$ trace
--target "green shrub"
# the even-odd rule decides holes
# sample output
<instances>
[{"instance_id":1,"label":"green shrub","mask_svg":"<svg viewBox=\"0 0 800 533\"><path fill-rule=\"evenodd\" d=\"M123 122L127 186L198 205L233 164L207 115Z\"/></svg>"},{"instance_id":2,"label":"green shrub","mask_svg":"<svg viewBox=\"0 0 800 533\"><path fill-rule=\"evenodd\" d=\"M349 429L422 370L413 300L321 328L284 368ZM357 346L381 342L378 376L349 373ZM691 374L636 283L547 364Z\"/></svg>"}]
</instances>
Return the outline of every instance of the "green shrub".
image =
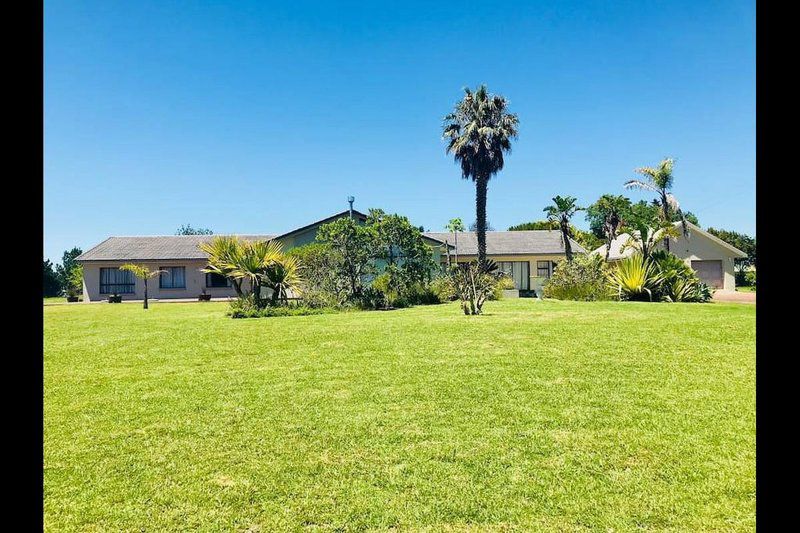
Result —
<instances>
[{"instance_id":1,"label":"green shrub","mask_svg":"<svg viewBox=\"0 0 800 533\"><path fill-rule=\"evenodd\" d=\"M745 279L746 281L748 286L756 287L756 272L755 270L751 270L746 272Z\"/></svg>"},{"instance_id":2,"label":"green shrub","mask_svg":"<svg viewBox=\"0 0 800 533\"><path fill-rule=\"evenodd\" d=\"M337 312L332 308L309 307L308 305L291 303L283 305L269 305L260 309L255 303L252 295L248 295L232 300L227 314L232 318L257 318L287 316L301 316Z\"/></svg>"},{"instance_id":3,"label":"green shrub","mask_svg":"<svg viewBox=\"0 0 800 533\"><path fill-rule=\"evenodd\" d=\"M570 262L562 262L542 288L544 297L566 300L588 301L607 300L612 297L607 283L608 265L600 255L578 255Z\"/></svg>"},{"instance_id":4,"label":"green shrub","mask_svg":"<svg viewBox=\"0 0 800 533\"><path fill-rule=\"evenodd\" d=\"M658 300L673 302L704 302L711 299L711 289L701 282L695 271L682 260L673 254L664 250L658 250L651 255L651 260L660 279L657 292Z\"/></svg>"},{"instance_id":5,"label":"green shrub","mask_svg":"<svg viewBox=\"0 0 800 533\"><path fill-rule=\"evenodd\" d=\"M437 298L437 303L441 303L457 299L450 276L440 275L432 280L428 285L428 290Z\"/></svg>"}]
</instances>

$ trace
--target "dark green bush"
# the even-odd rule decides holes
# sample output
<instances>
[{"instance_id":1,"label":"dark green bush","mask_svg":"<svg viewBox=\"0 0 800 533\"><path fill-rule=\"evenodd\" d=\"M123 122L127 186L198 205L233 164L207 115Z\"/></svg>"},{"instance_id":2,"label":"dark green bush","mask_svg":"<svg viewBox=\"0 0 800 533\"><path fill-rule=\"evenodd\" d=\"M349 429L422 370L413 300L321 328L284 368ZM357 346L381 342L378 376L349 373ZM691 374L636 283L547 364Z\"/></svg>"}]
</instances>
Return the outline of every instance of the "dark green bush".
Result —
<instances>
[{"instance_id":1,"label":"dark green bush","mask_svg":"<svg viewBox=\"0 0 800 533\"><path fill-rule=\"evenodd\" d=\"M256 306L251 295L232 300L227 314L232 318L258 318L288 316L300 316L332 313L337 311L333 308L317 307L309 307L308 305L292 303L285 305L272 305L261 308Z\"/></svg>"},{"instance_id":2,"label":"dark green bush","mask_svg":"<svg viewBox=\"0 0 800 533\"><path fill-rule=\"evenodd\" d=\"M571 262L561 262L553 273L552 277L543 285L543 293L546 298L586 301L607 300L611 298L607 280L608 265L600 255L575 255Z\"/></svg>"}]
</instances>

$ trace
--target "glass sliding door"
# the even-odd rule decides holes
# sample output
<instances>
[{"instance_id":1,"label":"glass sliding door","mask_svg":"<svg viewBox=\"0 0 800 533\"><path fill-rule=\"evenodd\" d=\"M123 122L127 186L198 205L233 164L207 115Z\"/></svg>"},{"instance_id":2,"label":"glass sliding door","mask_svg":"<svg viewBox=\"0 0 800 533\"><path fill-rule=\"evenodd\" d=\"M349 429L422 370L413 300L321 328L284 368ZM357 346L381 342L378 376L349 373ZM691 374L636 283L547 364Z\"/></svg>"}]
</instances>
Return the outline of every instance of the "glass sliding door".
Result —
<instances>
[{"instance_id":1,"label":"glass sliding door","mask_svg":"<svg viewBox=\"0 0 800 533\"><path fill-rule=\"evenodd\" d=\"M516 290L529 290L530 286L530 264L526 261L502 261L497 263L500 271L509 276L514 282Z\"/></svg>"}]
</instances>

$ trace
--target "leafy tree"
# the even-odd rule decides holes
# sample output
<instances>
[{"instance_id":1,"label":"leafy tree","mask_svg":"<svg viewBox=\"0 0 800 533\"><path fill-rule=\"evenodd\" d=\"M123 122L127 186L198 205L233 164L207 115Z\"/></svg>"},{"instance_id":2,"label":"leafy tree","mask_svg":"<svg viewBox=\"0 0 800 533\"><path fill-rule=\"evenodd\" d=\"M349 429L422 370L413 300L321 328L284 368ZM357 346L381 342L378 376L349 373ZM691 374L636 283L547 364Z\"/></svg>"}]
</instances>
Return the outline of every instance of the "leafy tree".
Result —
<instances>
[{"instance_id":1,"label":"leafy tree","mask_svg":"<svg viewBox=\"0 0 800 533\"><path fill-rule=\"evenodd\" d=\"M178 235L213 235L213 231L209 229L205 228L194 228L189 224L185 224L178 229L175 234Z\"/></svg>"},{"instance_id":2,"label":"leafy tree","mask_svg":"<svg viewBox=\"0 0 800 533\"><path fill-rule=\"evenodd\" d=\"M459 232L465 232L465 227L461 218L452 218L448 223L445 228L454 235L455 258L456 264L458 261L458 251L457 236ZM448 257L448 264L450 263L449 256L449 247L447 251Z\"/></svg>"},{"instance_id":3,"label":"leafy tree","mask_svg":"<svg viewBox=\"0 0 800 533\"><path fill-rule=\"evenodd\" d=\"M518 117L507 111L507 101L503 96L490 94L485 85L481 85L474 93L468 88L464 88L465 96L455 106L454 110L444 117L443 137L449 140L446 153L453 155L456 162L460 163L462 178L472 180L476 187L476 214L478 249L478 261L482 263L486 262L486 204L488 181L504 167L504 154L511 151L511 140L517 137Z\"/></svg>"},{"instance_id":4,"label":"leafy tree","mask_svg":"<svg viewBox=\"0 0 800 533\"><path fill-rule=\"evenodd\" d=\"M144 296L143 309L148 309L148 280L161 274L167 272L164 270L152 270L146 265L128 263L121 266L119 270L128 271L138 278L143 280L144 284Z\"/></svg>"},{"instance_id":5,"label":"leafy tree","mask_svg":"<svg viewBox=\"0 0 800 533\"><path fill-rule=\"evenodd\" d=\"M344 272L344 268L342 255L335 251L330 244L319 242L314 242L289 250L286 255L296 258L306 273L302 291L304 303L312 307L332 307L339 306L345 303L349 296L350 285L348 280L339 273Z\"/></svg>"},{"instance_id":6,"label":"leafy tree","mask_svg":"<svg viewBox=\"0 0 800 533\"><path fill-rule=\"evenodd\" d=\"M51 261L49 260L43 260L43 297L49 297L58 296L61 292L61 283Z\"/></svg>"},{"instance_id":7,"label":"leafy tree","mask_svg":"<svg viewBox=\"0 0 800 533\"><path fill-rule=\"evenodd\" d=\"M688 229L685 216L676 197L669 191L672 187L674 180L673 172L674 158L664 158L657 167L642 167L635 169L635 172L643 176L644 180L634 179L625 182L624 187L644 190L656 193L657 198L652 202L659 207L659 213L663 223L672 222L677 218L681 222L684 236L688 235ZM667 251L669 251L669 239L665 238L664 244Z\"/></svg>"},{"instance_id":8,"label":"leafy tree","mask_svg":"<svg viewBox=\"0 0 800 533\"><path fill-rule=\"evenodd\" d=\"M68 285L66 291L66 296L73 297L80 295L83 289L83 276L84 270L82 265L76 264L72 269L68 277Z\"/></svg>"},{"instance_id":9,"label":"leafy tree","mask_svg":"<svg viewBox=\"0 0 800 533\"><path fill-rule=\"evenodd\" d=\"M55 266L55 270L58 278L62 294L66 294L71 286L71 273L78 264L75 260L82 252L81 248L75 247L64 252L62 256L62 260L61 264Z\"/></svg>"},{"instance_id":10,"label":"leafy tree","mask_svg":"<svg viewBox=\"0 0 800 533\"><path fill-rule=\"evenodd\" d=\"M631 248L641 254L646 261L650 256L654 252L659 238L667 240L671 237L677 237L679 234L672 223L664 221L661 216L659 206L655 204L650 204L643 200L637 203L632 204L623 226L623 230L629 232L630 238L621 246L621 252Z\"/></svg>"},{"instance_id":11,"label":"leafy tree","mask_svg":"<svg viewBox=\"0 0 800 533\"><path fill-rule=\"evenodd\" d=\"M383 260L390 266L397 266L402 290L403 285L422 282L428 279L435 265L433 261L431 248L426 244L420 231L410 223L407 217L395 214L389 215L385 214L380 218L367 225L371 228L373 259Z\"/></svg>"},{"instance_id":12,"label":"leafy tree","mask_svg":"<svg viewBox=\"0 0 800 533\"><path fill-rule=\"evenodd\" d=\"M700 225L699 220L695 214L690 211L685 211L687 212L683 212L683 219L687 222L689 222L699 227ZM674 215L673 218L673 222L677 222L681 221L680 215Z\"/></svg>"},{"instance_id":13,"label":"leafy tree","mask_svg":"<svg viewBox=\"0 0 800 533\"><path fill-rule=\"evenodd\" d=\"M606 246L606 250L605 259L608 260L611 243L618 235L622 226L630 211L631 205L631 201L626 197L619 195L604 194L596 202L588 207L586 211L586 219L589 223L593 234L603 239Z\"/></svg>"},{"instance_id":14,"label":"leafy tree","mask_svg":"<svg viewBox=\"0 0 800 533\"><path fill-rule=\"evenodd\" d=\"M570 239L573 235L570 223L571 218L577 211L585 209L576 205L576 198L569 196L565 197L557 196L553 198L553 204L544 208L543 211L547 214L548 220L558 224L562 235L562 239L565 249L566 261L572 261L573 256Z\"/></svg>"},{"instance_id":15,"label":"leafy tree","mask_svg":"<svg viewBox=\"0 0 800 533\"><path fill-rule=\"evenodd\" d=\"M745 234L723 229L707 228L708 232L747 254L747 258L736 259L735 262L737 269L742 270L756 265L756 240L755 238Z\"/></svg>"},{"instance_id":16,"label":"leafy tree","mask_svg":"<svg viewBox=\"0 0 800 533\"><path fill-rule=\"evenodd\" d=\"M374 242L372 224L362 225L349 218L340 218L327 224L320 226L317 233L317 241L328 244L335 257L332 265L337 269L336 274L347 281L349 299L359 297L363 292L365 276L372 274L374 267L371 261L373 253L371 248Z\"/></svg>"}]
</instances>

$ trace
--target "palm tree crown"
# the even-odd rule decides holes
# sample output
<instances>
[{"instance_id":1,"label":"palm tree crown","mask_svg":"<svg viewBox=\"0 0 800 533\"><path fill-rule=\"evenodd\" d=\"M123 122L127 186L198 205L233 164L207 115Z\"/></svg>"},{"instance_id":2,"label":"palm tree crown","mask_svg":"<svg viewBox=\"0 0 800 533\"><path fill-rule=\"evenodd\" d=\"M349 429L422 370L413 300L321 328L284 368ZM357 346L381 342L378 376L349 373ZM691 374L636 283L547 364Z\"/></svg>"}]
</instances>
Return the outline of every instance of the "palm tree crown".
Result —
<instances>
[{"instance_id":1,"label":"palm tree crown","mask_svg":"<svg viewBox=\"0 0 800 533\"><path fill-rule=\"evenodd\" d=\"M660 209L660 215L664 223L672 222L676 216L682 225L683 235L689 234L685 216L676 197L669 191L672 187L674 181L673 170L675 160L671 158L664 158L657 167L642 167L635 169L635 172L643 176L644 180L634 179L625 182L624 187L649 191L657 194L659 198L653 201ZM669 252L669 241L667 237L664 244Z\"/></svg>"},{"instance_id":2,"label":"palm tree crown","mask_svg":"<svg viewBox=\"0 0 800 533\"><path fill-rule=\"evenodd\" d=\"M507 111L507 101L503 96L490 94L485 85L481 85L474 93L468 88L464 88L465 96L455 106L454 110L444 117L443 137L449 140L446 153L453 155L456 162L460 163L463 178L472 180L476 185L476 204L478 248L478 260L485 263L486 250L485 235L486 227L486 195L489 179L504 167L504 154L511 151L511 140L517 136L518 117Z\"/></svg>"},{"instance_id":3,"label":"palm tree crown","mask_svg":"<svg viewBox=\"0 0 800 533\"><path fill-rule=\"evenodd\" d=\"M570 225L570 219L577 211L585 209L576 205L576 198L569 196L565 197L557 196L553 198L553 204L542 209L546 214L549 221L559 224L562 235L562 239L565 249L565 253L567 261L571 261L573 257L570 239L572 232Z\"/></svg>"}]
</instances>

